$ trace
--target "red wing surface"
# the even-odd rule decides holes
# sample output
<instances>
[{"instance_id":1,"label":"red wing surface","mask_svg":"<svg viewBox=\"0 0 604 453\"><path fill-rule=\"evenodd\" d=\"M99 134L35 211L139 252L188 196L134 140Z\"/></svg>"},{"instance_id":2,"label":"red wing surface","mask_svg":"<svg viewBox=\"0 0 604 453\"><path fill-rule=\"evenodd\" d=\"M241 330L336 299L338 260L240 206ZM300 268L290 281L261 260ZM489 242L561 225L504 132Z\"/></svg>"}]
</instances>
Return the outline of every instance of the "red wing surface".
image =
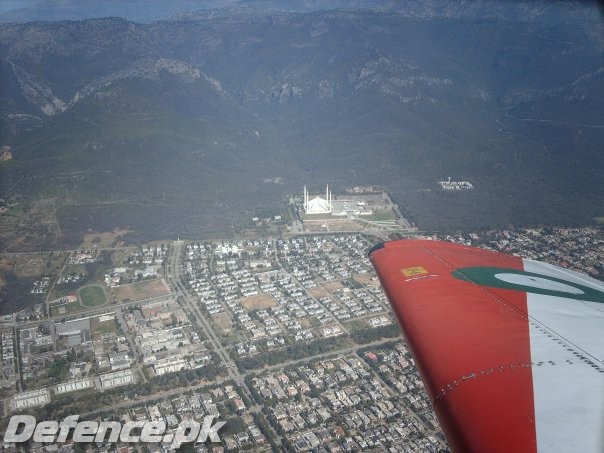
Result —
<instances>
[{"instance_id":1,"label":"red wing surface","mask_svg":"<svg viewBox=\"0 0 604 453\"><path fill-rule=\"evenodd\" d=\"M403 240L382 244L371 250L370 257L409 345L447 439L455 452L604 452L604 284L589 277L550 265L486 250L437 241Z\"/></svg>"}]
</instances>

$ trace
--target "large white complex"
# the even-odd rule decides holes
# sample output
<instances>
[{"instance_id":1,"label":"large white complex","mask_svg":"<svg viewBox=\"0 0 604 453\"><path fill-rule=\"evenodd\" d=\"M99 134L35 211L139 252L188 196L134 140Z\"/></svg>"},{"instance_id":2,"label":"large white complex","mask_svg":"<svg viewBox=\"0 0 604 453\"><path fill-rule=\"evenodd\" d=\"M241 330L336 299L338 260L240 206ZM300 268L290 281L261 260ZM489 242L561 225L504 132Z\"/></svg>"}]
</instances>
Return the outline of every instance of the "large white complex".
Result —
<instances>
[{"instance_id":1,"label":"large white complex","mask_svg":"<svg viewBox=\"0 0 604 453\"><path fill-rule=\"evenodd\" d=\"M325 198L322 198L318 195L311 200L307 189L304 185L304 203L303 205L305 214L328 214L332 212L332 195L329 189L328 184L326 187Z\"/></svg>"}]
</instances>

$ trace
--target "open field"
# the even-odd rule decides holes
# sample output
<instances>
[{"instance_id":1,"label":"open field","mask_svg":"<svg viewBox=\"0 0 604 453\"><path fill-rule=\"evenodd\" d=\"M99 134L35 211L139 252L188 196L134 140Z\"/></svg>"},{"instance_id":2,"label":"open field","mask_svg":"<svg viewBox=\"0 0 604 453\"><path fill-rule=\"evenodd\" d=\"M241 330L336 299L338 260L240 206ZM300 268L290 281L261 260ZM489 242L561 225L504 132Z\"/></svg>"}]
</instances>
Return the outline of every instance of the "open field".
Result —
<instances>
[{"instance_id":1,"label":"open field","mask_svg":"<svg viewBox=\"0 0 604 453\"><path fill-rule=\"evenodd\" d=\"M12 271L14 267L17 258L5 256L0 256L0 270L7 271L7 270Z\"/></svg>"},{"instance_id":2,"label":"open field","mask_svg":"<svg viewBox=\"0 0 604 453\"><path fill-rule=\"evenodd\" d=\"M6 280L4 276L3 275L4 272L12 272L14 268L15 262L16 261L12 258L6 257L0 257L0 289L4 287L6 284Z\"/></svg>"},{"instance_id":3,"label":"open field","mask_svg":"<svg viewBox=\"0 0 604 453\"><path fill-rule=\"evenodd\" d=\"M359 229L359 224L353 220L346 218L332 218L330 219L320 219L304 220L304 226L305 230L310 231L329 231L333 232L342 231L350 231Z\"/></svg>"},{"instance_id":4,"label":"open field","mask_svg":"<svg viewBox=\"0 0 604 453\"><path fill-rule=\"evenodd\" d=\"M221 334L225 336L230 334L233 326L231 317L227 312L223 312L212 316L212 319L214 323L218 328Z\"/></svg>"},{"instance_id":5,"label":"open field","mask_svg":"<svg viewBox=\"0 0 604 453\"><path fill-rule=\"evenodd\" d=\"M310 329L318 327L321 325L319 321L314 317L307 317L305 318L299 319L300 324L306 329Z\"/></svg>"},{"instance_id":6,"label":"open field","mask_svg":"<svg viewBox=\"0 0 604 453\"><path fill-rule=\"evenodd\" d=\"M33 277L50 274L59 270L65 261L67 253L43 253L31 255L19 255L16 260L14 267L15 274L19 277Z\"/></svg>"},{"instance_id":7,"label":"open field","mask_svg":"<svg viewBox=\"0 0 604 453\"><path fill-rule=\"evenodd\" d=\"M120 249L113 250L111 256L112 263L117 267L121 266L125 263L127 259L133 252L133 248L118 248Z\"/></svg>"},{"instance_id":8,"label":"open field","mask_svg":"<svg viewBox=\"0 0 604 453\"><path fill-rule=\"evenodd\" d=\"M258 294L260 295L251 296L240 299L240 302L243 307L248 310L263 309L271 308L277 306L277 302L275 300L271 295L267 294Z\"/></svg>"},{"instance_id":9,"label":"open field","mask_svg":"<svg viewBox=\"0 0 604 453\"><path fill-rule=\"evenodd\" d=\"M396 216L394 212L391 210L381 210L383 211L378 211L373 213L372 215L363 217L363 219L370 221L392 221L396 220Z\"/></svg>"},{"instance_id":10,"label":"open field","mask_svg":"<svg viewBox=\"0 0 604 453\"><path fill-rule=\"evenodd\" d=\"M86 249L94 247L103 248L118 246L122 244L121 238L131 232L127 229L123 228L116 228L110 232L96 233L84 234L83 241L80 247Z\"/></svg>"},{"instance_id":11,"label":"open field","mask_svg":"<svg viewBox=\"0 0 604 453\"><path fill-rule=\"evenodd\" d=\"M10 215L3 213L0 217L0 235L12 233L15 229L18 222L18 217Z\"/></svg>"},{"instance_id":12,"label":"open field","mask_svg":"<svg viewBox=\"0 0 604 453\"><path fill-rule=\"evenodd\" d=\"M88 307L92 307L102 305L106 303L107 301L106 295L104 290L101 286L96 285L92 286L88 286L84 287L79 290L79 297L83 305Z\"/></svg>"},{"instance_id":13,"label":"open field","mask_svg":"<svg viewBox=\"0 0 604 453\"><path fill-rule=\"evenodd\" d=\"M333 218L332 214L308 214L302 213L301 212L300 217L303 222L312 221L323 221L333 219Z\"/></svg>"},{"instance_id":14,"label":"open field","mask_svg":"<svg viewBox=\"0 0 604 453\"><path fill-rule=\"evenodd\" d=\"M122 285L113 290L118 301L124 301L128 300L132 301L137 300L143 300L170 294L170 290L166 282L162 279L154 279L130 284Z\"/></svg>"},{"instance_id":15,"label":"open field","mask_svg":"<svg viewBox=\"0 0 604 453\"><path fill-rule=\"evenodd\" d=\"M100 322L98 317L91 318L91 331L92 335L95 340L100 338L103 334L112 333L118 333L118 327L114 319L108 320L109 321Z\"/></svg>"},{"instance_id":16,"label":"open field","mask_svg":"<svg viewBox=\"0 0 604 453\"><path fill-rule=\"evenodd\" d=\"M349 332L355 332L361 330L366 330L368 327L366 320L360 319L354 319L352 320L344 321L343 323L346 328Z\"/></svg>"},{"instance_id":17,"label":"open field","mask_svg":"<svg viewBox=\"0 0 604 453\"><path fill-rule=\"evenodd\" d=\"M308 290L308 291L312 297L316 298L320 298L325 297L329 295L328 291L321 287L316 287Z\"/></svg>"},{"instance_id":18,"label":"open field","mask_svg":"<svg viewBox=\"0 0 604 453\"><path fill-rule=\"evenodd\" d=\"M323 287L329 291L334 291L343 288L343 286L341 282L337 281L330 281L332 282L327 282L322 284Z\"/></svg>"},{"instance_id":19,"label":"open field","mask_svg":"<svg viewBox=\"0 0 604 453\"><path fill-rule=\"evenodd\" d=\"M46 261L44 257L40 255L35 256L27 255L20 255L17 259L14 269L16 275L21 277L36 276L40 275L43 270L45 266Z\"/></svg>"},{"instance_id":20,"label":"open field","mask_svg":"<svg viewBox=\"0 0 604 453\"><path fill-rule=\"evenodd\" d=\"M362 284L366 284L371 285L375 287L379 287L381 286L379 280L375 277L370 274L359 274L361 275L356 275L352 278L356 281Z\"/></svg>"},{"instance_id":21,"label":"open field","mask_svg":"<svg viewBox=\"0 0 604 453\"><path fill-rule=\"evenodd\" d=\"M77 302L72 302L67 304L59 305L54 305L50 308L52 316L63 315L68 314L75 313L84 309L84 308L79 301L75 301Z\"/></svg>"}]
</instances>

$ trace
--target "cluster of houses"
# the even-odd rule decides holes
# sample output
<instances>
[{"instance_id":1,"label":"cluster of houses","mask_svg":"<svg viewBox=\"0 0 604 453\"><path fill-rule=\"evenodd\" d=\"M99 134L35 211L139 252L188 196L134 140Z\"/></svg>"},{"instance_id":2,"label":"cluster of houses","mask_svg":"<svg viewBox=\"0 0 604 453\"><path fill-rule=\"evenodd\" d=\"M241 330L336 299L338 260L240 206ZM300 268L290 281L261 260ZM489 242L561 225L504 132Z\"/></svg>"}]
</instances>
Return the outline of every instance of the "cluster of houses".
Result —
<instances>
[{"instance_id":1,"label":"cluster of houses","mask_svg":"<svg viewBox=\"0 0 604 453\"><path fill-rule=\"evenodd\" d=\"M0 360L1 365L0 372L0 388L8 388L13 387L17 379L14 349L15 343L14 333L12 329L0 331L0 353L1 351Z\"/></svg>"},{"instance_id":2,"label":"cluster of houses","mask_svg":"<svg viewBox=\"0 0 604 453\"><path fill-rule=\"evenodd\" d=\"M209 316L226 316L240 335L242 332L249 341L234 345L238 355L247 356L285 346L290 342L308 342L341 335L347 331L340 323L352 319L367 318L369 328L389 324L381 318L388 315L387 302L378 285L360 283L352 278L358 274L370 281L371 266L366 256L367 242L358 234L345 234L336 236L312 235L287 239L187 244L184 256L184 267L189 284L199 303ZM264 259L271 266L252 267L251 262ZM265 301L257 307L250 300L260 296ZM330 283L336 284L328 291L318 287ZM382 317L372 318L381 313Z\"/></svg>"},{"instance_id":3,"label":"cluster of houses","mask_svg":"<svg viewBox=\"0 0 604 453\"><path fill-rule=\"evenodd\" d=\"M145 245L141 246L139 251L134 252L127 257L126 261L130 267L138 267L142 265L148 266L157 265L162 265L165 261L168 255L169 247L163 243L159 245Z\"/></svg>"},{"instance_id":4,"label":"cluster of houses","mask_svg":"<svg viewBox=\"0 0 604 453\"><path fill-rule=\"evenodd\" d=\"M410 387L402 390L387 385L377 372L361 360L358 355L352 354L341 358L319 361L292 369L280 369L273 372L265 372L253 379L252 386L257 396L270 411L269 419L277 432L289 441L291 448L297 451L318 450L321 446L328 447L327 451L356 451L393 445L403 445L410 451L436 451L443 447L437 436L438 432L428 417L424 423L424 413L418 410L418 416L409 416L409 411L415 411L410 402L416 399L415 393L424 394L422 387ZM407 361L407 372L413 372L413 366ZM391 350L398 355L398 349Z\"/></svg>"},{"instance_id":5,"label":"cluster of houses","mask_svg":"<svg viewBox=\"0 0 604 453\"><path fill-rule=\"evenodd\" d=\"M547 228L531 229L523 228L486 231L443 236L442 239L464 244L484 247L510 254L515 254L523 257L546 262L587 274L600 280L604 279L604 238L600 230L590 227L582 228Z\"/></svg>"},{"instance_id":6,"label":"cluster of houses","mask_svg":"<svg viewBox=\"0 0 604 453\"><path fill-rule=\"evenodd\" d=\"M51 285L50 284L50 277L46 276L47 277L44 277L39 280L34 281L32 289L30 291L31 294L46 294L48 291Z\"/></svg>"},{"instance_id":7,"label":"cluster of houses","mask_svg":"<svg viewBox=\"0 0 604 453\"><path fill-rule=\"evenodd\" d=\"M221 432L222 443L217 445L197 444L195 450L201 453L218 449L217 451L234 451L240 449L249 449L255 446L262 447L267 444L267 439L248 410L237 388L229 383L222 386L217 386L198 389L194 393L160 400L149 405L137 406L119 414L119 418L125 422L134 421L165 421L167 429L166 435L174 434L180 423L189 420L201 421L207 416L211 416L217 419L226 419L229 425L227 415L235 413L242 422L241 427L228 433ZM158 444L145 444L150 453L170 453L176 450L170 443L160 443Z\"/></svg>"}]
</instances>

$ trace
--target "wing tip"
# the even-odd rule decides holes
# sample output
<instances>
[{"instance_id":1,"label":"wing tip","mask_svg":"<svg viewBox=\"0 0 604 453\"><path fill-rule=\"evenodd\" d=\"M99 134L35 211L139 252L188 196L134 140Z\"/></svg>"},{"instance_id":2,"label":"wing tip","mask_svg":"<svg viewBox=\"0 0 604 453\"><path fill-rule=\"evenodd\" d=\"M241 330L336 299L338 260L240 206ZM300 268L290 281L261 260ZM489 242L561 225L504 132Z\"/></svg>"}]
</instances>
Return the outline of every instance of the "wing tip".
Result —
<instances>
[{"instance_id":1,"label":"wing tip","mask_svg":"<svg viewBox=\"0 0 604 453\"><path fill-rule=\"evenodd\" d=\"M381 249L385 247L386 242L382 242L380 243L379 243L370 248L368 252L368 256L371 257L372 254L376 251Z\"/></svg>"}]
</instances>

